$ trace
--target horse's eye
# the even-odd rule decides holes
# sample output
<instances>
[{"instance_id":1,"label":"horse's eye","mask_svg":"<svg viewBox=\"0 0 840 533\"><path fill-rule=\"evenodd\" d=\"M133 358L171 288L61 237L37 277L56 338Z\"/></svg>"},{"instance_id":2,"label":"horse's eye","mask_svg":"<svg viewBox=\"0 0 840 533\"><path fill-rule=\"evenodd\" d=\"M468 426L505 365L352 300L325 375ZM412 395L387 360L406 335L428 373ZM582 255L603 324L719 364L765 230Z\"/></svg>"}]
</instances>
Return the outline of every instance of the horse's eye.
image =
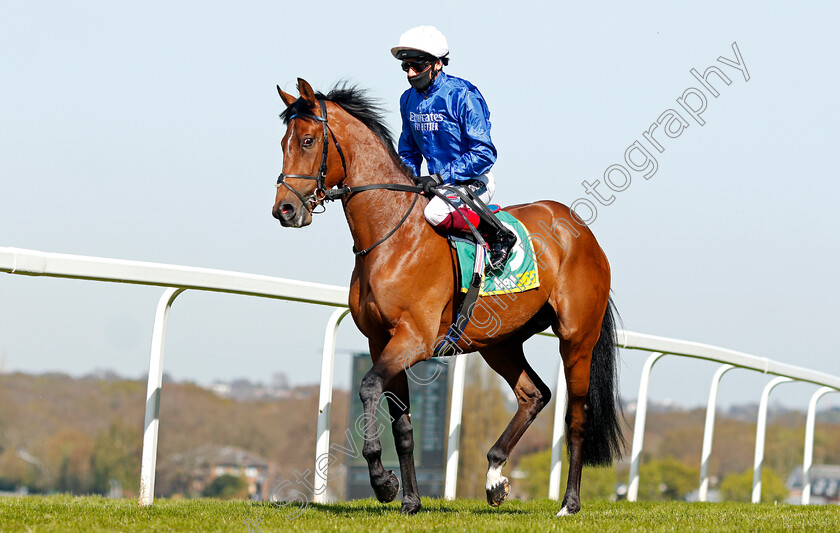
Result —
<instances>
[{"instance_id":1,"label":"horse's eye","mask_svg":"<svg viewBox=\"0 0 840 533\"><path fill-rule=\"evenodd\" d=\"M314 144L314 139L311 137L305 137L302 142L302 147L307 148L312 147Z\"/></svg>"}]
</instances>

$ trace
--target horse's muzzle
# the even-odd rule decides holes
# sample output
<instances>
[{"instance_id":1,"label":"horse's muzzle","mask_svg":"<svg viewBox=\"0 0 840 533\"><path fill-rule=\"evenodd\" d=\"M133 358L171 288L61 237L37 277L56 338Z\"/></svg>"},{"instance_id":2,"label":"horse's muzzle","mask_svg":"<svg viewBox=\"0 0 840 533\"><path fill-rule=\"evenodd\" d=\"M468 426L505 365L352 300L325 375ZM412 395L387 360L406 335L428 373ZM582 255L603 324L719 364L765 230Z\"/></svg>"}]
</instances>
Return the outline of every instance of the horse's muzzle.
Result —
<instances>
[{"instance_id":1,"label":"horse's muzzle","mask_svg":"<svg viewBox=\"0 0 840 533\"><path fill-rule=\"evenodd\" d=\"M296 206L290 202L280 202L272 211L272 215L285 227L290 227L299 228L310 224L312 219L309 211L302 206Z\"/></svg>"}]
</instances>

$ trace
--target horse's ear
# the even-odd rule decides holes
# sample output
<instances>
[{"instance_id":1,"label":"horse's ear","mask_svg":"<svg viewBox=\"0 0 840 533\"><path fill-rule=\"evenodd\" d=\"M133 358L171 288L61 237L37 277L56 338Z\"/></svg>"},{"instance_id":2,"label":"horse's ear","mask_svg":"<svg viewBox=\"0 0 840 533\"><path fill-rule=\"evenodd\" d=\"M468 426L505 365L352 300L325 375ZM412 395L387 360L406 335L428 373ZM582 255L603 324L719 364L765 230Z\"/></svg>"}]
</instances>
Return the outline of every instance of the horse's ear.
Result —
<instances>
[{"instance_id":1,"label":"horse's ear","mask_svg":"<svg viewBox=\"0 0 840 533\"><path fill-rule=\"evenodd\" d=\"M305 80L299 77L297 81L298 85L298 89L302 98L311 102L315 102L317 99L313 90L309 83Z\"/></svg>"},{"instance_id":2,"label":"horse's ear","mask_svg":"<svg viewBox=\"0 0 840 533\"><path fill-rule=\"evenodd\" d=\"M277 90L282 100L287 107L291 105L296 99L291 95L287 93L285 93L277 84Z\"/></svg>"}]
</instances>

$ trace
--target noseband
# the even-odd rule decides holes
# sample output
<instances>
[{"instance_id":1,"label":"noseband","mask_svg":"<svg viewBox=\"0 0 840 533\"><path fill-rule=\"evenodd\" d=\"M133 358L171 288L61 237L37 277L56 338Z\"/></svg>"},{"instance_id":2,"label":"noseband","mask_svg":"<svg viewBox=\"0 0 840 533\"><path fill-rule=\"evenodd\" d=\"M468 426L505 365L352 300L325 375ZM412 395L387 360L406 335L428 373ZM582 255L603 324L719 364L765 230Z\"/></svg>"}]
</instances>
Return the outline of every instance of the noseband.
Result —
<instances>
[{"instance_id":1,"label":"noseband","mask_svg":"<svg viewBox=\"0 0 840 533\"><path fill-rule=\"evenodd\" d=\"M286 182L286 178L308 179L316 181L315 199L312 208L322 204L325 199L330 200L335 199L328 196L325 182L327 174L328 144L330 134L341 159L345 177L347 172L345 158L337 138L328 125L326 106L324 100L319 100L322 116L318 116L311 113L296 113L289 118L290 122L294 117L305 117L322 123L323 127L322 152L321 164L317 175L285 174L281 172L277 180L276 187L285 186L299 199L304 208L311 213L313 212L309 205L309 201L305 200L300 193Z\"/></svg>"}]
</instances>

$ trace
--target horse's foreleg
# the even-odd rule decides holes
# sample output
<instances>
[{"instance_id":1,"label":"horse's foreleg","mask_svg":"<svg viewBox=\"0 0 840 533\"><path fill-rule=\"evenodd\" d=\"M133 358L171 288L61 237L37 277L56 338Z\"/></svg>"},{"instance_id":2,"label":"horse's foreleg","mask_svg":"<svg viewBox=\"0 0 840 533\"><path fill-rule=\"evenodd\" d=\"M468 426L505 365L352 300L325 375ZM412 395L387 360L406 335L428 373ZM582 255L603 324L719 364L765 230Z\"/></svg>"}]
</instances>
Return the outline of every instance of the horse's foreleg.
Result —
<instances>
[{"instance_id":1,"label":"horse's foreleg","mask_svg":"<svg viewBox=\"0 0 840 533\"><path fill-rule=\"evenodd\" d=\"M487 454L488 464L486 491L488 503L492 506L498 506L503 503L510 491L509 480L501 472L516 444L544 406L550 401L551 395L550 389L540 379L527 362L524 355L521 342L512 341L480 351L488 365L506 380L513 390L518 403L517 411L500 437Z\"/></svg>"},{"instance_id":2,"label":"horse's foreleg","mask_svg":"<svg viewBox=\"0 0 840 533\"><path fill-rule=\"evenodd\" d=\"M377 407L384 390L400 390L400 379L405 380L405 369L418 360L425 359L426 351L419 337L408 333L407 328L403 327L399 330L375 359L374 366L363 378L360 389L360 396L364 412L364 442L362 453L368 463L371 485L379 502L392 502L399 491L400 483L393 471L386 471L381 462L381 454L382 450L379 436L385 428L377 423L376 417ZM400 417L394 417L393 423L397 445L401 465L410 463L411 477L409 484L409 494L413 494L415 498L410 498L409 504L403 506L403 511L416 512L419 508L419 499L414 478L413 451L413 437L407 411L407 383L405 383L406 391L405 413L399 412ZM389 406L396 404L399 409L399 396L395 396L395 401L389 401Z\"/></svg>"},{"instance_id":3,"label":"horse's foreleg","mask_svg":"<svg viewBox=\"0 0 840 533\"><path fill-rule=\"evenodd\" d=\"M406 514L415 514L420 508L420 497L417 485L413 452L414 448L413 430L410 418L410 398L406 373L402 372L393 379L386 392L392 424L392 428L397 454L399 459L403 492L401 511Z\"/></svg>"},{"instance_id":4,"label":"horse's foreleg","mask_svg":"<svg viewBox=\"0 0 840 533\"><path fill-rule=\"evenodd\" d=\"M375 365L363 378L360 388L360 398L363 404L364 442L362 453L368 464L371 485L377 498L380 502L386 503L394 500L400 488L400 483L393 471L385 471L381 461L381 454L382 450L379 436L384 428L378 423L376 415L378 403L382 395L384 382L381 370Z\"/></svg>"}]
</instances>

